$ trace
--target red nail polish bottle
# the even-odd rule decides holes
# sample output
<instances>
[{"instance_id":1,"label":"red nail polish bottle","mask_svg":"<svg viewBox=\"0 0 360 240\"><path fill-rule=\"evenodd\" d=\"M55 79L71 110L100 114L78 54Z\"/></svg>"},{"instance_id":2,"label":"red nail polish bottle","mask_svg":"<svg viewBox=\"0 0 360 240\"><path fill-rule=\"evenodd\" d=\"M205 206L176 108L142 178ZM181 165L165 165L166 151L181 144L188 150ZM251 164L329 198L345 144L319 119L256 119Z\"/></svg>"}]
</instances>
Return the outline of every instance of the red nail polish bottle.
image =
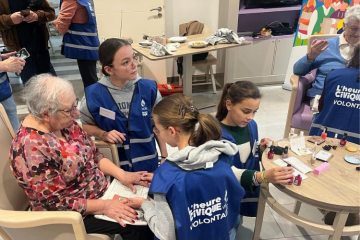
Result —
<instances>
[{"instance_id":1,"label":"red nail polish bottle","mask_svg":"<svg viewBox=\"0 0 360 240\"><path fill-rule=\"evenodd\" d=\"M327 129L326 126L321 134L321 138L325 140L327 136Z\"/></svg>"},{"instance_id":2,"label":"red nail polish bottle","mask_svg":"<svg viewBox=\"0 0 360 240\"><path fill-rule=\"evenodd\" d=\"M347 133L345 133L344 132L343 137L340 141L339 144L341 147L345 147L345 146L347 142Z\"/></svg>"},{"instance_id":3,"label":"red nail polish bottle","mask_svg":"<svg viewBox=\"0 0 360 240\"><path fill-rule=\"evenodd\" d=\"M295 177L294 184L296 186L300 186L302 181L302 178L300 174L299 174Z\"/></svg>"},{"instance_id":4,"label":"red nail polish bottle","mask_svg":"<svg viewBox=\"0 0 360 240\"><path fill-rule=\"evenodd\" d=\"M288 181L287 185L292 185L293 183L294 178L293 175L289 178L288 177ZM291 164L287 164L287 167L292 167Z\"/></svg>"},{"instance_id":5,"label":"red nail polish bottle","mask_svg":"<svg viewBox=\"0 0 360 240\"><path fill-rule=\"evenodd\" d=\"M269 151L268 154L268 159L273 159L274 155L274 146L271 146Z\"/></svg>"}]
</instances>

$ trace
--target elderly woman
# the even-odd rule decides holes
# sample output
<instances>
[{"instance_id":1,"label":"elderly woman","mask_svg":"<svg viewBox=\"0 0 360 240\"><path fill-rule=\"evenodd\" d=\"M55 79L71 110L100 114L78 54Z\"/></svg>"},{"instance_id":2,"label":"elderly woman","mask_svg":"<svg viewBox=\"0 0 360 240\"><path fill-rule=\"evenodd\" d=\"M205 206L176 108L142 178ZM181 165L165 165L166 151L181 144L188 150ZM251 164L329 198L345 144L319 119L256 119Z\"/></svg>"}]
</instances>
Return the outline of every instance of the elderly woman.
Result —
<instances>
[{"instance_id":1,"label":"elderly woman","mask_svg":"<svg viewBox=\"0 0 360 240\"><path fill-rule=\"evenodd\" d=\"M28 197L30 202L31 209L35 211L76 211L84 216L84 223L87 233L97 233L120 234L123 239L152 239L153 235L147 226L124 225L123 219L131 222L137 219L136 212L127 205L127 200L122 201L116 200L100 200L109 185L109 176L116 178L130 188L134 188L133 184L146 184L139 179L144 172L132 173L123 171L102 155L95 146L92 140L74 120L79 114L77 107L78 102L70 82L47 74L42 74L31 78L24 88L23 96L30 113L23 121L12 143L10 151L10 165L14 175ZM94 214L103 214L116 220L118 223L95 219Z\"/></svg>"},{"instance_id":2,"label":"elderly woman","mask_svg":"<svg viewBox=\"0 0 360 240\"><path fill-rule=\"evenodd\" d=\"M311 44L310 52L295 63L293 70L294 74L302 76L317 68L316 76L311 88L307 91L307 96L311 98L311 106L316 95L320 95L322 92L326 75L333 69L337 69L346 67L347 63L351 58L354 47L359 44L360 38L360 5L349 8L346 12L344 22L344 32L338 37L330 38L327 40L314 40Z\"/></svg>"}]
</instances>

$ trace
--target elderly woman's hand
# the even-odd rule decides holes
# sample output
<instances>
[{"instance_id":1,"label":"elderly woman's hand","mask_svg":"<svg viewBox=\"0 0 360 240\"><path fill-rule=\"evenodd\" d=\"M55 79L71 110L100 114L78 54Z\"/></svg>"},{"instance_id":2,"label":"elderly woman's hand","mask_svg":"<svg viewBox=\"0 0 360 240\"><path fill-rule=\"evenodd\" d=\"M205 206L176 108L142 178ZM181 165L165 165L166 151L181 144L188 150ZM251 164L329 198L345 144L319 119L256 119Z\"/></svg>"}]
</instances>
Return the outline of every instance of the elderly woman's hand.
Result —
<instances>
[{"instance_id":1,"label":"elderly woman's hand","mask_svg":"<svg viewBox=\"0 0 360 240\"><path fill-rule=\"evenodd\" d=\"M134 209L129 206L129 199L118 201L120 200L105 200L105 206L103 214L111 218L116 220L121 226L126 227L126 224L121 220L126 220L126 221L134 223L134 219L138 220L137 213Z\"/></svg>"},{"instance_id":2,"label":"elderly woman's hand","mask_svg":"<svg viewBox=\"0 0 360 240\"><path fill-rule=\"evenodd\" d=\"M265 177L268 182L278 184L286 184L290 181L288 179L292 177L294 171L292 167L277 167L265 171Z\"/></svg>"},{"instance_id":3,"label":"elderly woman's hand","mask_svg":"<svg viewBox=\"0 0 360 240\"><path fill-rule=\"evenodd\" d=\"M311 44L310 51L307 55L307 57L308 61L312 61L329 47L328 42L327 40L320 40L314 39Z\"/></svg>"},{"instance_id":4,"label":"elderly woman's hand","mask_svg":"<svg viewBox=\"0 0 360 240\"><path fill-rule=\"evenodd\" d=\"M141 180L141 176L144 174L148 174L147 173L146 171L134 172L129 172L123 171L120 176L119 179L119 181L129 188L135 193L136 193L136 189L134 186L134 184L141 185L147 187L149 187L149 184L146 182Z\"/></svg>"}]
</instances>

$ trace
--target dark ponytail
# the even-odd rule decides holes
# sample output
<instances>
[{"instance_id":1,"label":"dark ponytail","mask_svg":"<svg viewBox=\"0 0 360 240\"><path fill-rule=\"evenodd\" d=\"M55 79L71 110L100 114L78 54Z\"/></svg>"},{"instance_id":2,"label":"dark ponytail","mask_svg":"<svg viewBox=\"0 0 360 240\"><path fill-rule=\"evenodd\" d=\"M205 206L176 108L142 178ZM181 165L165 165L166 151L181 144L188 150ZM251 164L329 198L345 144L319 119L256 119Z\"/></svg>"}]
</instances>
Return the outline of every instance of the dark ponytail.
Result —
<instances>
[{"instance_id":1,"label":"dark ponytail","mask_svg":"<svg viewBox=\"0 0 360 240\"><path fill-rule=\"evenodd\" d=\"M357 45L354 50L352 58L351 58L349 63L348 66L350 68L355 68L359 69L360 67L360 45ZM358 80L360 83L360 76L359 74Z\"/></svg>"},{"instance_id":2,"label":"dark ponytail","mask_svg":"<svg viewBox=\"0 0 360 240\"><path fill-rule=\"evenodd\" d=\"M234 83L228 83L224 86L220 101L217 108L216 118L220 121L221 121L227 116L228 112L226 105L226 100L230 100L232 104L234 104L241 103L243 100L248 98L257 99L261 98L261 94L259 90L252 82L248 81L238 81Z\"/></svg>"}]
</instances>

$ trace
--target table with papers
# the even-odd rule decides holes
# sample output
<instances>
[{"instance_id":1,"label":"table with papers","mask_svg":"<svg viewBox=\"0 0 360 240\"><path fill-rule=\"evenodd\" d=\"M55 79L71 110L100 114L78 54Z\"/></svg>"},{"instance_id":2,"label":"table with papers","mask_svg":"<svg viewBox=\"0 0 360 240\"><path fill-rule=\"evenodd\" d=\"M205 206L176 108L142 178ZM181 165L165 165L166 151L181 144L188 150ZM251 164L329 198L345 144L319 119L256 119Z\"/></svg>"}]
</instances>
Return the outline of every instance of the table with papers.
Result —
<instances>
[{"instance_id":1,"label":"table with papers","mask_svg":"<svg viewBox=\"0 0 360 240\"><path fill-rule=\"evenodd\" d=\"M273 198L269 190L269 184L265 183L261 184L258 208L253 239L255 240L259 239L266 202L275 211L283 217L297 225L323 234L330 235L329 239L334 240L340 240L342 236L360 235L360 225L346 227L345 224L349 213L360 213L360 173L355 170L356 166L345 161L344 158L346 155L359 154L359 145L348 142L346 146L351 146L356 148L357 152L353 153L348 151L344 148L338 147L329 151L333 155L328 161L331 167L319 176L315 175L311 170L306 173L306 180L302 182L301 186L274 184L275 187L296 200L293 212L288 210ZM320 208L336 212L336 217L332 226L314 222L310 219L306 219L298 215L302 202ZM262 164L264 169L270 169L287 163L280 159L280 155L275 155L273 160L267 159L267 154L262 154ZM324 162L316 160L315 165L311 166L308 161L312 155L310 154L300 156L289 150L289 159L295 158L312 170ZM322 146L333 143L334 139L328 138L325 142L317 147L317 152L323 150ZM314 144L305 140L305 148L312 148Z\"/></svg>"}]
</instances>

